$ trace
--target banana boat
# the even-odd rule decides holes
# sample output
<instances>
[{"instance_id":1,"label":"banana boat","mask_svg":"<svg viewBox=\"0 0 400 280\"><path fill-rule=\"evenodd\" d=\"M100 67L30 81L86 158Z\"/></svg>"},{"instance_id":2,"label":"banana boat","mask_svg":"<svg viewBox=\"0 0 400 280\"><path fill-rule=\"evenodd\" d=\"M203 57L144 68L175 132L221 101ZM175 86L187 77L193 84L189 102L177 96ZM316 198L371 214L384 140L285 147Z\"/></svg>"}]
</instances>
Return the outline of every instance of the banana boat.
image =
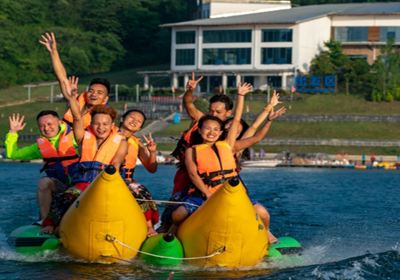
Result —
<instances>
[{"instance_id":1,"label":"banana boat","mask_svg":"<svg viewBox=\"0 0 400 280\"><path fill-rule=\"evenodd\" d=\"M30 254L61 248L74 257L92 262L111 263L123 260L130 260L134 258L141 252L140 257L144 262L156 266L178 266L182 261L200 267L222 267L233 268L254 266L261 262L268 253L273 257L279 257L287 252L298 253L302 246L295 239L288 237L280 238L278 243L269 246L265 227L257 215L242 183L236 178L230 180L178 227L177 236L160 234L146 239L147 229L146 220L140 207L126 186L119 174L114 168L106 168L70 207L60 223L59 239L53 235L40 234L40 226L25 226L18 228L11 233L9 241L19 253Z\"/></svg>"}]
</instances>

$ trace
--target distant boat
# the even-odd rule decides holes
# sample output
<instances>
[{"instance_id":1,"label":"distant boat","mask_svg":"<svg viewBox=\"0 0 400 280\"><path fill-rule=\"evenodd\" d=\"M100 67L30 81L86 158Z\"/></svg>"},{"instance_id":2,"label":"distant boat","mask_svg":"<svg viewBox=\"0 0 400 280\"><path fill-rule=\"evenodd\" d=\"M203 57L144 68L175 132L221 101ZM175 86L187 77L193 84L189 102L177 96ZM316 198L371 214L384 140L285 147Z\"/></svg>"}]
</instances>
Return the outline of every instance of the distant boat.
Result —
<instances>
[{"instance_id":1,"label":"distant boat","mask_svg":"<svg viewBox=\"0 0 400 280\"><path fill-rule=\"evenodd\" d=\"M277 165L282 163L282 161L277 159L268 159L266 160L253 160L245 161L241 162L241 166L244 167L258 167L263 168L261 167L269 168L276 167Z\"/></svg>"}]
</instances>

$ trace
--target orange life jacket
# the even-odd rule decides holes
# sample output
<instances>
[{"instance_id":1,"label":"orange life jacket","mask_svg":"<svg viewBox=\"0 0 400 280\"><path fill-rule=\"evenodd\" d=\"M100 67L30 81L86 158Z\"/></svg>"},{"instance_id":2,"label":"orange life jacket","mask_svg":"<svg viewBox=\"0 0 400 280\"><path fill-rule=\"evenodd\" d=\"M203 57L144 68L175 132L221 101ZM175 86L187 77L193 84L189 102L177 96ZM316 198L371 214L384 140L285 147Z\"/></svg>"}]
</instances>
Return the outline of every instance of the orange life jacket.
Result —
<instances>
[{"instance_id":1,"label":"orange life jacket","mask_svg":"<svg viewBox=\"0 0 400 280\"><path fill-rule=\"evenodd\" d=\"M56 178L65 183L68 181L68 167L74 163L79 162L79 156L76 151L74 144L74 137L71 126L65 125L65 129L60 135L58 141L58 148L54 147L52 143L48 139L44 137L39 137L36 141L41 154L45 164L41 170L46 172L47 176Z\"/></svg>"},{"instance_id":2,"label":"orange life jacket","mask_svg":"<svg viewBox=\"0 0 400 280\"><path fill-rule=\"evenodd\" d=\"M73 184L85 182L92 182L95 178L105 167L111 163L120 145L123 136L117 132L117 129L113 128L112 131L105 141L101 145L101 146L97 148L96 137L90 126L85 132L84 137L82 142L82 146L81 157L79 163L75 165L77 170L71 175Z\"/></svg>"},{"instance_id":3,"label":"orange life jacket","mask_svg":"<svg viewBox=\"0 0 400 280\"><path fill-rule=\"evenodd\" d=\"M91 115L89 109L88 112L87 110L83 116L82 115L83 127L85 128L89 127L89 126L91 122ZM86 91L79 95L78 100L80 111L82 111L82 110L85 106L87 98L87 93ZM68 109L64 115L63 118L64 121L70 125L72 125L73 121L73 116L71 110L72 109Z\"/></svg>"},{"instance_id":4,"label":"orange life jacket","mask_svg":"<svg viewBox=\"0 0 400 280\"><path fill-rule=\"evenodd\" d=\"M193 146L194 156L195 161L199 175L203 181L209 188L212 193L218 190L227 179L232 177L237 176L236 167L236 162L233 154L232 149L226 141L218 141L212 146L206 144L202 144Z\"/></svg>"},{"instance_id":5,"label":"orange life jacket","mask_svg":"<svg viewBox=\"0 0 400 280\"><path fill-rule=\"evenodd\" d=\"M121 173L122 177L128 179L132 179L135 167L137 162L139 151L140 139L134 136L131 136L128 140L128 151L124 164L121 169Z\"/></svg>"}]
</instances>

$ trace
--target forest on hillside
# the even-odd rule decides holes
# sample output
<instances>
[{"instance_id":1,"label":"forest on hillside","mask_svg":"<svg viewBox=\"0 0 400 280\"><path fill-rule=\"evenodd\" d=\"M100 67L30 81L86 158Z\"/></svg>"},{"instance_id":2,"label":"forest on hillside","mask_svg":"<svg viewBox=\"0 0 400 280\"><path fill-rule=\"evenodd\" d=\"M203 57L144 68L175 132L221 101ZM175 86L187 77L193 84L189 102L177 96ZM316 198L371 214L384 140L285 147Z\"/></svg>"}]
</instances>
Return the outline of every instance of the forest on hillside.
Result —
<instances>
[{"instance_id":1,"label":"forest on hillside","mask_svg":"<svg viewBox=\"0 0 400 280\"><path fill-rule=\"evenodd\" d=\"M196 11L196 0L17 0L0 0L0 89L12 85L47 80L53 77L50 59L43 46L38 43L41 33L52 31L56 33L60 53L69 73L80 75L90 74L154 64L162 64L169 63L170 55L170 30L166 28L159 28L160 24L190 20ZM293 5L362 2L357 0L351 1L329 0L292 0ZM388 2L386 1L363 1L367 2Z\"/></svg>"}]
</instances>

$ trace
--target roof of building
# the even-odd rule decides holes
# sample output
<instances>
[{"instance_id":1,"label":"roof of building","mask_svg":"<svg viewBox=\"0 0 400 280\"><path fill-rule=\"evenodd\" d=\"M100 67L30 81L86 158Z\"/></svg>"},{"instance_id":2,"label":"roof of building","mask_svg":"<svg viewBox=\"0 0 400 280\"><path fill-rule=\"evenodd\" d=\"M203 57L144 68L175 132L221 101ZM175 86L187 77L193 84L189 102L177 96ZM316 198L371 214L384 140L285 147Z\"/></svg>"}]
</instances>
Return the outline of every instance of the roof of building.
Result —
<instances>
[{"instance_id":1,"label":"roof of building","mask_svg":"<svg viewBox=\"0 0 400 280\"><path fill-rule=\"evenodd\" d=\"M265 24L294 24L326 16L339 15L352 15L356 16L369 15L400 15L400 2L389 2L381 3L363 3L341 4L334 4L314 5L295 7L287 9L233 16L214 18L202 19L161 25L166 27L205 26L234 25Z\"/></svg>"}]
</instances>

